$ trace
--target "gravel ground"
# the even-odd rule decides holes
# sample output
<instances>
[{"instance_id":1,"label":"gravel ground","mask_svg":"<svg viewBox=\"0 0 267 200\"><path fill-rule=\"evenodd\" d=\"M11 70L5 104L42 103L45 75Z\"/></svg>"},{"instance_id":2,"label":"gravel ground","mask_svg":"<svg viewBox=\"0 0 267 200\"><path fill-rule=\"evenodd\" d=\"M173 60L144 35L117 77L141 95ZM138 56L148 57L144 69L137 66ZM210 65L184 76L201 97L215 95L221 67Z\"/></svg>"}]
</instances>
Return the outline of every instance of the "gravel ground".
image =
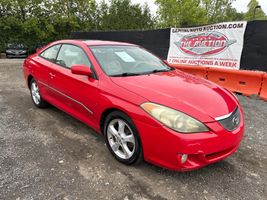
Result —
<instances>
[{"instance_id":1,"label":"gravel ground","mask_svg":"<svg viewBox=\"0 0 267 200\"><path fill-rule=\"evenodd\" d=\"M144 200L155 199L159 200L168 199L194 199L198 200L231 199L235 200L240 199L252 200L257 199L267 199L266 185L267 181L267 119L267 102L242 96L238 96L244 108L246 126L245 137L238 151L225 160L195 171L185 173L173 172L145 163L132 167L122 165L113 159L105 146L103 138L97 134L85 125L52 106L47 109L38 109L33 106L28 90L25 85L22 72L22 60L13 59L9 60L1 59L0 64L0 199L14 199L18 200L39 199L62 199L66 200L83 199L103 199Z\"/></svg>"}]
</instances>

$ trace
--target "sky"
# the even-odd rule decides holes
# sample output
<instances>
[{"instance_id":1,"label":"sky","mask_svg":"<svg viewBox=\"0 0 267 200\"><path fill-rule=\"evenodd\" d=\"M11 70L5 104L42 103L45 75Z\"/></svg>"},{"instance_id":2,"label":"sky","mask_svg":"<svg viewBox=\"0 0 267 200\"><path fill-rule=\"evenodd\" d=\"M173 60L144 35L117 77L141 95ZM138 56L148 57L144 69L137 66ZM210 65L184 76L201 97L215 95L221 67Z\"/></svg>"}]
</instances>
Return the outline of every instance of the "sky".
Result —
<instances>
[{"instance_id":1,"label":"sky","mask_svg":"<svg viewBox=\"0 0 267 200\"><path fill-rule=\"evenodd\" d=\"M239 12L246 12L247 10L247 6L250 0L236 0L235 2L234 0L233 7ZM149 6L151 11L153 12L151 13L156 13L157 7L154 3L154 0L132 0L133 3L137 3L144 4L144 2L147 2L148 6ZM267 13L267 0L258 0L258 1L262 8L266 15Z\"/></svg>"}]
</instances>

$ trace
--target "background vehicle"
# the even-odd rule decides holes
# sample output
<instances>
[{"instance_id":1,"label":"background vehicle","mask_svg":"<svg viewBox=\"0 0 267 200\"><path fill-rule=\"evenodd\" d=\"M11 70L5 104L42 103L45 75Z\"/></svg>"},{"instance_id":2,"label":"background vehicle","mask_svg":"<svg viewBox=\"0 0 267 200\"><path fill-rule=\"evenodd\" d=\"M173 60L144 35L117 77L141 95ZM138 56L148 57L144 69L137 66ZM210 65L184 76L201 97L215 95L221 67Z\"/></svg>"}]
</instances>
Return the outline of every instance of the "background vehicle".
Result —
<instances>
[{"instance_id":1,"label":"background vehicle","mask_svg":"<svg viewBox=\"0 0 267 200\"><path fill-rule=\"evenodd\" d=\"M26 58L28 55L28 50L25 46L25 45L18 43L10 43L9 45L8 43L5 51L7 59L8 58Z\"/></svg>"}]
</instances>

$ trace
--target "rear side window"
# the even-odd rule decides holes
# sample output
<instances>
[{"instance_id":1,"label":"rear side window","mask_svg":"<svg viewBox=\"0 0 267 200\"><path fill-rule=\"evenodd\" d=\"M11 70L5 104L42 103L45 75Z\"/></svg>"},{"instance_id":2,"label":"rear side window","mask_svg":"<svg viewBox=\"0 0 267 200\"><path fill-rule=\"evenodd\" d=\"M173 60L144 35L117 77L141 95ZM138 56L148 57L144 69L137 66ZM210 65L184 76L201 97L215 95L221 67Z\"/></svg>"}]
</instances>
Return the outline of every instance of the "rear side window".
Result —
<instances>
[{"instance_id":1,"label":"rear side window","mask_svg":"<svg viewBox=\"0 0 267 200\"><path fill-rule=\"evenodd\" d=\"M67 68L71 68L73 65L77 65L79 64L91 67L91 65L86 54L85 53L81 48L74 45L67 44L63 44L61 48L60 49L56 62L58 64Z\"/></svg>"},{"instance_id":2,"label":"rear side window","mask_svg":"<svg viewBox=\"0 0 267 200\"><path fill-rule=\"evenodd\" d=\"M60 48L61 44L56 44L58 45L55 45L51 47L50 47L42 52L40 55L42 57L52 62L55 62L56 60L57 55Z\"/></svg>"}]
</instances>

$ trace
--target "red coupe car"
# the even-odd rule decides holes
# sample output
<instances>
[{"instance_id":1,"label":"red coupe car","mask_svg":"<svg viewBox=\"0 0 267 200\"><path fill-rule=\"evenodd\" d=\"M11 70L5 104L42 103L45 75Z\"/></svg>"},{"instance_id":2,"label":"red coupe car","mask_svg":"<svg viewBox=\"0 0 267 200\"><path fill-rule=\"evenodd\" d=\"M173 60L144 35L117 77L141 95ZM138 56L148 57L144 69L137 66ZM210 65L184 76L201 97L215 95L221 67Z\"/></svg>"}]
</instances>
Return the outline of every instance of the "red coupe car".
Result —
<instances>
[{"instance_id":1,"label":"red coupe car","mask_svg":"<svg viewBox=\"0 0 267 200\"><path fill-rule=\"evenodd\" d=\"M125 164L133 164L144 160L169 169L183 171L196 169L225 158L236 151L242 139L244 128L243 111L236 97L230 92L208 81L180 71L171 67L159 58L142 48L132 44L106 41L61 40L50 44L40 51L27 58L24 63L24 76L31 93L33 103L39 108L44 108L48 102L83 122L104 136L108 148L113 156L119 161Z\"/></svg>"}]
</instances>

